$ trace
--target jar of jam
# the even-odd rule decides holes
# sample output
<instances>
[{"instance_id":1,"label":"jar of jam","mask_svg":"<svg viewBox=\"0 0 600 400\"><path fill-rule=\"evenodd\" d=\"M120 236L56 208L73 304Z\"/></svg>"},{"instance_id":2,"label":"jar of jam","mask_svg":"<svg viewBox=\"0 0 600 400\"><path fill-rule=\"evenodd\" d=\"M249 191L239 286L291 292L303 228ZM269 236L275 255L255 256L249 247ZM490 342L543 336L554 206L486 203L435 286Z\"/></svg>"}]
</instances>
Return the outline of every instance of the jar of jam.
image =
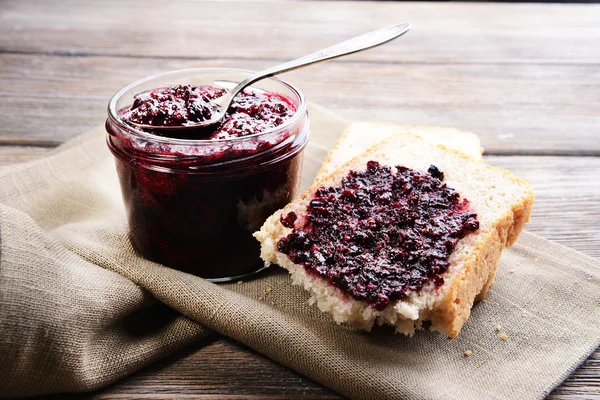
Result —
<instances>
[{"instance_id":1,"label":"jar of jam","mask_svg":"<svg viewBox=\"0 0 600 400\"><path fill-rule=\"evenodd\" d=\"M130 84L115 94L110 101L106 124L108 148L114 154L133 245L144 258L218 282L234 280L255 273L264 268L259 256L260 246L252 235L272 213L287 204L297 193L301 171L303 151L309 137L309 119L303 94L290 84L275 78L262 80L238 95L219 124L206 128L160 129L166 125L183 127L211 117L211 100L222 95L231 87L251 75L250 71L227 69L188 69L155 75ZM140 128L134 123L142 123L156 128Z\"/></svg>"}]
</instances>

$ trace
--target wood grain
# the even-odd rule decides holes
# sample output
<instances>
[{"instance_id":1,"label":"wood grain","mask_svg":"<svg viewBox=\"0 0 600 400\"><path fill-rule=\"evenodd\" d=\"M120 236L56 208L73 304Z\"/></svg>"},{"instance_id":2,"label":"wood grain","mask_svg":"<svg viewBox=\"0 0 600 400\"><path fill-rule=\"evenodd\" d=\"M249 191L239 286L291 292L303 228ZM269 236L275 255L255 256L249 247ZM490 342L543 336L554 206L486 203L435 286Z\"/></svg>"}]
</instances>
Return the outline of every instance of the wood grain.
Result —
<instances>
[{"instance_id":1,"label":"wood grain","mask_svg":"<svg viewBox=\"0 0 600 400\"><path fill-rule=\"evenodd\" d=\"M600 67L593 65L531 65L527 64L491 65L470 64L450 65L406 65L333 62L286 74L285 78L299 86L309 99L324 105L350 120L379 120L404 124L453 126L478 133L486 150L496 154L577 154L600 155ZM97 56L87 57L42 56L2 54L0 62L0 143L18 144L31 140L50 145L67 139L103 123L106 115L106 105L111 95L127 83L148 75L171 69L198 67L236 67L259 69L274 64L272 60L215 59L207 61L172 59L141 59Z\"/></svg>"},{"instance_id":2,"label":"wood grain","mask_svg":"<svg viewBox=\"0 0 600 400\"><path fill-rule=\"evenodd\" d=\"M600 41L600 5L584 5L483 4L461 3L444 6L435 3L367 2L266 2L256 3L251 1L221 2L178 1L165 4L164 0L83 2L76 0L44 1L4 0L0 16L0 49L6 52L58 54L113 55L124 57L190 57L208 59L224 56L238 58L291 59L374 28L411 20L413 30L400 40L369 52L355 55L352 59L380 63L521 63L525 62L570 64L590 63L597 64L600 60L600 52L596 44Z\"/></svg>"},{"instance_id":3,"label":"wood grain","mask_svg":"<svg viewBox=\"0 0 600 400\"><path fill-rule=\"evenodd\" d=\"M535 200L530 222L526 227L526 230L594 257L600 258L600 178L600 157L573 157L485 156L483 160L491 165L510 170L533 185L535 196Z\"/></svg>"},{"instance_id":4,"label":"wood grain","mask_svg":"<svg viewBox=\"0 0 600 400\"><path fill-rule=\"evenodd\" d=\"M46 154L51 150L50 148L33 146L0 146L0 166L7 165L24 162L31 161L44 156Z\"/></svg>"}]
</instances>

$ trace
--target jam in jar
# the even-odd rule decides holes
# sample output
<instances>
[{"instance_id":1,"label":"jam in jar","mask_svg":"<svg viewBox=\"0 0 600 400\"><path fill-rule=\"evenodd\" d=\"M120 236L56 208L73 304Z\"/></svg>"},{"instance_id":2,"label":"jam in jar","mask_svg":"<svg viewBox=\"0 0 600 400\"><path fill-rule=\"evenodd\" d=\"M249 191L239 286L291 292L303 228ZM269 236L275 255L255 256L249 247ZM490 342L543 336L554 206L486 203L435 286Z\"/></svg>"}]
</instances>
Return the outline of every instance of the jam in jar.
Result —
<instances>
[{"instance_id":1,"label":"jam in jar","mask_svg":"<svg viewBox=\"0 0 600 400\"><path fill-rule=\"evenodd\" d=\"M130 236L134 246L142 256L153 261L218 282L236 279L259 271L264 266L259 258L260 246L252 235L272 213L289 202L297 193L302 164L302 154L309 136L308 116L303 95L291 85L274 78L267 79L237 95L224 118L215 126L193 129L184 126L211 118L211 100L221 96L233 85L249 76L250 72L226 69L196 69L177 71L153 76L134 83L122 89L110 101L106 125L108 146L114 155L128 219ZM136 127L135 123L156 126L152 129ZM165 126L181 126L183 129L160 129Z\"/></svg>"}]
</instances>

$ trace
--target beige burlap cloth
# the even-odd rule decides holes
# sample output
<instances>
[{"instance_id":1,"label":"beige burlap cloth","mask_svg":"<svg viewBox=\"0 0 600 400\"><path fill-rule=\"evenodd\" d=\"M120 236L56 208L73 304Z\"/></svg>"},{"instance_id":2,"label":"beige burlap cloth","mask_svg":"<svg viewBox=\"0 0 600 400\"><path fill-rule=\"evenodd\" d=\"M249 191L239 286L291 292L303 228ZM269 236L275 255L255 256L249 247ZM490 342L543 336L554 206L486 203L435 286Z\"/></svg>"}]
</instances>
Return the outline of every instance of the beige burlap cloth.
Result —
<instances>
[{"instance_id":1,"label":"beige burlap cloth","mask_svg":"<svg viewBox=\"0 0 600 400\"><path fill-rule=\"evenodd\" d=\"M263 277L240 284L219 285L140 259L127 240L127 228L113 160L105 144L103 130L97 130L67 143L45 159L0 170L0 394L5 396L88 390L102 386L192 342L214 330L231 337L349 397L359 399L542 399L598 346L600 337L600 262L525 232L514 247L505 251L496 280L486 301L475 306L471 317L458 338L453 341L437 333L419 332L412 338L394 334L390 328L379 328L367 334L335 323L308 303L305 291L291 285L287 274L275 268ZM346 124L321 108L312 107L312 139L306 151L303 186L309 185L326 153ZM499 324L509 341L502 341L496 328ZM466 350L473 351L470 357L463 356Z\"/></svg>"}]
</instances>

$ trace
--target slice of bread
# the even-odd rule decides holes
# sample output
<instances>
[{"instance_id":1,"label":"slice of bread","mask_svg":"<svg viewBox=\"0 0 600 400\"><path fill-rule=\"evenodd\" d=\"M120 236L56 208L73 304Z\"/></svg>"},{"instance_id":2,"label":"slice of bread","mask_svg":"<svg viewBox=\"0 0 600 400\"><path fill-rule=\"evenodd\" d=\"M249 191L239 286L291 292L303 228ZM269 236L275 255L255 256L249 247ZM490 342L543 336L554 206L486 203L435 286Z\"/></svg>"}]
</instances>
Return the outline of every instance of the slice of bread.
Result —
<instances>
[{"instance_id":1,"label":"slice of bread","mask_svg":"<svg viewBox=\"0 0 600 400\"><path fill-rule=\"evenodd\" d=\"M482 161L482 150L478 136L472 133L460 131L454 128L421 126L402 126L393 124L377 122L355 122L348 126L327 156L317 175L317 179L331 173L353 158L361 154L368 148L384 140L396 135L411 134L416 135L433 144L439 144L451 149L459 151L476 160Z\"/></svg>"},{"instance_id":2,"label":"slice of bread","mask_svg":"<svg viewBox=\"0 0 600 400\"><path fill-rule=\"evenodd\" d=\"M394 136L369 149L329 175L322 178L298 198L269 218L255 236L261 243L261 256L266 264L276 263L290 272L294 284L302 285L310 294L310 302L315 303L323 311L331 314L336 322L351 324L369 331L375 323L394 325L397 331L410 335L426 320L431 321L431 329L445 333L450 337L456 337L469 316L471 308L478 294L484 294L494 278L502 249L513 244L529 217L533 201L533 191L529 184L507 171L485 165L459 152L436 145L410 134ZM479 229L459 240L449 260L450 266L444 274L444 285L436 287L431 281L418 291L410 293L403 299L392 303L380 311L345 294L341 290L314 274L308 274L303 266L295 263L277 249L278 240L287 236L292 230L282 225L279 217L293 211L300 217L305 215L307 206L319 186L338 186L350 170L365 170L370 159L392 167L400 165L425 172L432 163L444 172L446 185L455 189L463 198L467 198L479 221Z\"/></svg>"}]
</instances>

